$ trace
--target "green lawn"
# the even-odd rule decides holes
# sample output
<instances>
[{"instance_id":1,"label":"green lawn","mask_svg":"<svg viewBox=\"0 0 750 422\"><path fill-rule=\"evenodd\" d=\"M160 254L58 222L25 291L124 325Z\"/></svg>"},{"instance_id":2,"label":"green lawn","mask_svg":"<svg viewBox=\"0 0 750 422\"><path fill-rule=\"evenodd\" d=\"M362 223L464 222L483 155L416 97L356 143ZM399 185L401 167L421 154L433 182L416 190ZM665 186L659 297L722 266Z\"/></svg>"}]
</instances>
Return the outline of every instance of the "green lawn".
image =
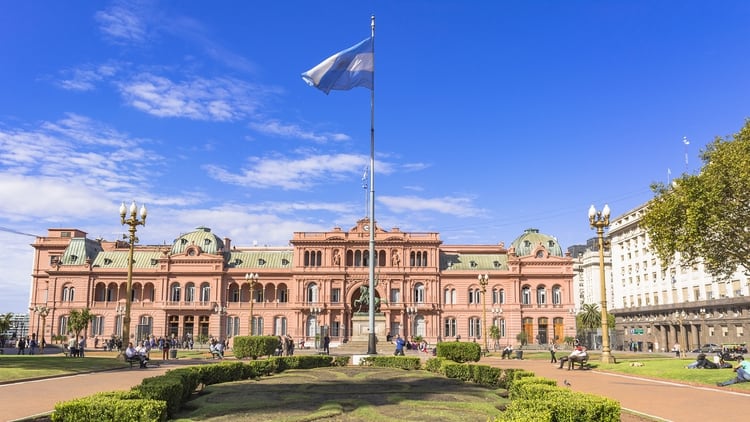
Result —
<instances>
[{"instance_id":1,"label":"green lawn","mask_svg":"<svg viewBox=\"0 0 750 422\"><path fill-rule=\"evenodd\" d=\"M43 377L66 375L88 372L129 367L127 363L116 359L115 355L110 353L105 356L88 356L84 358L68 358L61 354L51 355L0 355L0 382L4 382Z\"/></svg>"}]
</instances>

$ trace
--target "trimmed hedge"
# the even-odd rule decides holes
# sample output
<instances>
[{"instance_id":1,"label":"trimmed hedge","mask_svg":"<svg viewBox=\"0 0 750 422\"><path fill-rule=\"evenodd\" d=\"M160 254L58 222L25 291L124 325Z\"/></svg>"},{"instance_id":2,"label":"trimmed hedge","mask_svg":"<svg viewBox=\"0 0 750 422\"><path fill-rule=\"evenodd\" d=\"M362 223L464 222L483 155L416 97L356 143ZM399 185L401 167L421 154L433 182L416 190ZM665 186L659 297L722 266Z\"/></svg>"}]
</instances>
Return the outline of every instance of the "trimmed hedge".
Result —
<instances>
[{"instance_id":1,"label":"trimmed hedge","mask_svg":"<svg viewBox=\"0 0 750 422\"><path fill-rule=\"evenodd\" d=\"M421 360L419 357L403 356L371 356L363 358L360 362L360 366L384 367L389 368L396 368L408 370L416 370L421 368Z\"/></svg>"},{"instance_id":2,"label":"trimmed hedge","mask_svg":"<svg viewBox=\"0 0 750 422\"><path fill-rule=\"evenodd\" d=\"M470 342L442 342L437 344L437 356L441 357L460 363L472 361L473 362L479 361L481 356L481 347L478 343Z\"/></svg>"},{"instance_id":3,"label":"trimmed hedge","mask_svg":"<svg viewBox=\"0 0 750 422\"><path fill-rule=\"evenodd\" d=\"M51 416L52 421L59 422L102 421L126 421L149 422L162 422L167 420L167 406L165 401L140 398L130 390L123 392L107 392L69 401L57 403L54 412Z\"/></svg>"},{"instance_id":4,"label":"trimmed hedge","mask_svg":"<svg viewBox=\"0 0 750 422\"><path fill-rule=\"evenodd\" d=\"M279 346L279 338L276 336L235 336L233 339L233 346L232 350L236 359L242 359L250 357L254 360L261 356L273 356L276 350Z\"/></svg>"}]
</instances>

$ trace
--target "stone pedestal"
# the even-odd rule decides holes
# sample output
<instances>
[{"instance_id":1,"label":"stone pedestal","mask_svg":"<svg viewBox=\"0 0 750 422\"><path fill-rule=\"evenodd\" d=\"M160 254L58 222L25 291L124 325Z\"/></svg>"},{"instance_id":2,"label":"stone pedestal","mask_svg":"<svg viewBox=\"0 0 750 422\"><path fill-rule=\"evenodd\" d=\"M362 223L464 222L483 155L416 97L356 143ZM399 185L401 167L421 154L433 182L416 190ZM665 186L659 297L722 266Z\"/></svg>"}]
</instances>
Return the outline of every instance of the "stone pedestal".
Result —
<instances>
[{"instance_id":1,"label":"stone pedestal","mask_svg":"<svg viewBox=\"0 0 750 422\"><path fill-rule=\"evenodd\" d=\"M369 314L354 314L352 317L352 325L351 342L363 342L368 343L370 331L369 328ZM386 323L385 316L381 314L375 314L374 318L375 320L375 333L377 337L385 339L386 334Z\"/></svg>"}]
</instances>

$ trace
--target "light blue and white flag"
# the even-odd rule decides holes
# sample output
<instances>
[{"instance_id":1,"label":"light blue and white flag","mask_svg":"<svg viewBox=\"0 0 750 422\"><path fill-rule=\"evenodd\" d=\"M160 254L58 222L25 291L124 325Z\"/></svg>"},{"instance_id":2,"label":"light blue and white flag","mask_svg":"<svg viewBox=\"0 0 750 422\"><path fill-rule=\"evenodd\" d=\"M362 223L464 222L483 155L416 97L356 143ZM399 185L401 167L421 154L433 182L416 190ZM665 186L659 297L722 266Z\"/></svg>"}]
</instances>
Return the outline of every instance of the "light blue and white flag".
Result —
<instances>
[{"instance_id":1,"label":"light blue and white flag","mask_svg":"<svg viewBox=\"0 0 750 422\"><path fill-rule=\"evenodd\" d=\"M371 37L350 48L335 54L301 75L306 83L319 89L327 94L332 90L349 90L355 87L364 87L373 90L374 62L374 56L372 38Z\"/></svg>"}]
</instances>

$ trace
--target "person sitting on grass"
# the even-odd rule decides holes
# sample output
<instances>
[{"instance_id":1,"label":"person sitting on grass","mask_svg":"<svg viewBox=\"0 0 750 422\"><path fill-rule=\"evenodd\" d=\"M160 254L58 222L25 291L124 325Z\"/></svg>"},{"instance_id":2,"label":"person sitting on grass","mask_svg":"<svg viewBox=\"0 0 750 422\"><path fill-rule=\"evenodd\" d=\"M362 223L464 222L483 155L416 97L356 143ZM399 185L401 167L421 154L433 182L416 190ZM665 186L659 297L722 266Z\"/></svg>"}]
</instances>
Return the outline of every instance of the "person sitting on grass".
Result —
<instances>
[{"instance_id":1,"label":"person sitting on grass","mask_svg":"<svg viewBox=\"0 0 750 422\"><path fill-rule=\"evenodd\" d=\"M750 382L750 361L746 360L741 356L738 358L739 364L733 369L736 373L736 377L732 379L723 382L717 383L717 386L724 386L731 385L736 383L745 382Z\"/></svg>"},{"instance_id":2,"label":"person sitting on grass","mask_svg":"<svg viewBox=\"0 0 750 422\"><path fill-rule=\"evenodd\" d=\"M707 359L706 355L703 353L701 353L697 356L696 361L685 367L688 369L717 369L720 367L713 362Z\"/></svg>"}]
</instances>

